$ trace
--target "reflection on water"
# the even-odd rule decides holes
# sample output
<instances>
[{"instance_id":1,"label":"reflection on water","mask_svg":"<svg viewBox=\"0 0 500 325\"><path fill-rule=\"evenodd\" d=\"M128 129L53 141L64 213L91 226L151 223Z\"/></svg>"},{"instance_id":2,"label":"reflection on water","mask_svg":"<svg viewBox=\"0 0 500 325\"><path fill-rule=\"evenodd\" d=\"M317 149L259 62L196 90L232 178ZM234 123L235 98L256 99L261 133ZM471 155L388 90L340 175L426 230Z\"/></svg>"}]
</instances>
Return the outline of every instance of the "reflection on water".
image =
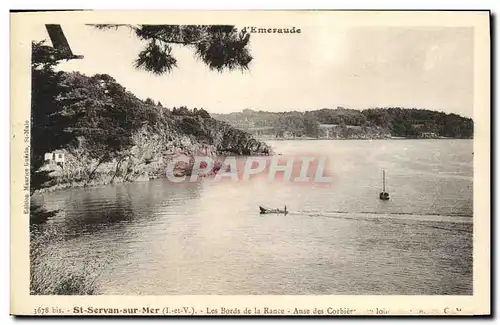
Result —
<instances>
[{"instance_id":1,"label":"reflection on water","mask_svg":"<svg viewBox=\"0 0 500 325\"><path fill-rule=\"evenodd\" d=\"M267 182L262 179L237 183L216 183L207 181L174 185L164 179L97 188L75 189L48 194L35 198L51 209L62 209L50 226L59 228L66 236L66 240L49 248L62 251L70 263L94 256L106 261L106 269L100 280L100 292L104 294L150 294L157 295L180 294L472 294L472 141L278 141L272 143L280 152L298 154L302 152L327 154L334 181L329 188ZM286 215L259 215L257 206L282 207L286 204L290 213ZM390 201L379 201L382 168L387 169Z\"/></svg>"},{"instance_id":2,"label":"reflection on water","mask_svg":"<svg viewBox=\"0 0 500 325\"><path fill-rule=\"evenodd\" d=\"M188 201L198 197L200 185L196 183L186 184L171 184L155 181L157 182L142 182L123 184L98 188L73 189L49 194L50 200L46 200L42 197L34 197L35 201L46 205L48 209L55 210L60 209L61 213L51 221L63 229L66 235L79 236L100 232L106 232L111 227L115 229L137 221L144 222L152 220L160 213L163 207L184 205Z\"/></svg>"}]
</instances>

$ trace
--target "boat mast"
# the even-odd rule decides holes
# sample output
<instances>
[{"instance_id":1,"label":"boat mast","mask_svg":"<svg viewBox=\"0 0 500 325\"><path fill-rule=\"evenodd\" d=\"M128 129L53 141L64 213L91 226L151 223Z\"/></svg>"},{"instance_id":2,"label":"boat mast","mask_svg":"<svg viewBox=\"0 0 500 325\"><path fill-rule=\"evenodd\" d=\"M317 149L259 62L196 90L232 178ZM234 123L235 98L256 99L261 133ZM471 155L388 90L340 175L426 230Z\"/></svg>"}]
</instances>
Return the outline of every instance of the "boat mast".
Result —
<instances>
[{"instance_id":1,"label":"boat mast","mask_svg":"<svg viewBox=\"0 0 500 325\"><path fill-rule=\"evenodd\" d=\"M386 192L385 187L385 170L383 170L383 192L385 193Z\"/></svg>"}]
</instances>

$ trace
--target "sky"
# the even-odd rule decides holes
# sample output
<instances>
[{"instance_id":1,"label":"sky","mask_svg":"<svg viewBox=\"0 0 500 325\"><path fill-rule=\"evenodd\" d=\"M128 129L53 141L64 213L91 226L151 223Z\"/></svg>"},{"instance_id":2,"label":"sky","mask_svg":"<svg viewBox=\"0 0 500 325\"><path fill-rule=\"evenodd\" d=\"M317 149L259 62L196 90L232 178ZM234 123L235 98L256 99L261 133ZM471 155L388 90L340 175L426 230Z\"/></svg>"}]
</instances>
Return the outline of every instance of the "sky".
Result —
<instances>
[{"instance_id":1,"label":"sky","mask_svg":"<svg viewBox=\"0 0 500 325\"><path fill-rule=\"evenodd\" d=\"M459 114L468 117L473 117L473 29L464 27L344 27L326 27L319 23L315 25L300 26L301 34L252 34L249 46L253 59L249 71L213 72L202 62L197 60L190 49L174 45L173 54L179 64L170 74L159 76L134 68L133 62L144 44L128 29L104 31L80 24L67 24L62 26L73 52L85 57L81 60L74 60L60 64L60 70L78 71L87 75L106 72L139 98L151 98L167 107L182 106L204 108L211 113L227 113L249 109L274 111L301 111L341 107L356 109L364 109L372 107L414 107ZM41 26L39 35L34 36L35 40L49 39L45 29Z\"/></svg>"}]
</instances>

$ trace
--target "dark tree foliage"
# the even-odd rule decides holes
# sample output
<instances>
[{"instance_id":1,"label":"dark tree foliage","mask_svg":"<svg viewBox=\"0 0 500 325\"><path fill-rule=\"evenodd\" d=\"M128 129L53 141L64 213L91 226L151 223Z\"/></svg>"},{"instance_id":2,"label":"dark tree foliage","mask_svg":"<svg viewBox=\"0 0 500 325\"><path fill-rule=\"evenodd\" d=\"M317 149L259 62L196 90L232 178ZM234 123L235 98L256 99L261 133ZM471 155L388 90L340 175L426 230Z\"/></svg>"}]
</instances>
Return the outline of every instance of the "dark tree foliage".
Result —
<instances>
[{"instance_id":1,"label":"dark tree foliage","mask_svg":"<svg viewBox=\"0 0 500 325\"><path fill-rule=\"evenodd\" d=\"M305 116L303 124L304 124L304 134L311 137L318 137L320 134L320 123L319 123L311 117Z\"/></svg>"},{"instance_id":2,"label":"dark tree foliage","mask_svg":"<svg viewBox=\"0 0 500 325\"><path fill-rule=\"evenodd\" d=\"M273 122L273 126L277 134L281 135L286 132L296 137L306 136L315 137L319 136L319 123L313 119L305 116L303 113L295 112L290 113L292 114L280 114Z\"/></svg>"},{"instance_id":3,"label":"dark tree foliage","mask_svg":"<svg viewBox=\"0 0 500 325\"><path fill-rule=\"evenodd\" d=\"M132 134L144 124L154 118L151 111L154 104L152 100L147 104L138 99L108 75L100 74L89 77L76 72L65 74L61 84L66 94L59 99L64 109L61 113L67 116L67 128L75 138L83 140L91 157L102 163L117 157L132 146Z\"/></svg>"},{"instance_id":4,"label":"dark tree foliage","mask_svg":"<svg viewBox=\"0 0 500 325\"><path fill-rule=\"evenodd\" d=\"M196 116L199 116L203 118L209 118L211 117L209 113L205 110L202 108L197 111Z\"/></svg>"},{"instance_id":5,"label":"dark tree foliage","mask_svg":"<svg viewBox=\"0 0 500 325\"><path fill-rule=\"evenodd\" d=\"M32 74L31 115L31 141L30 145L31 151L30 165L31 171L31 182L30 186L32 192L42 187L44 183L50 180L47 172L39 171L44 162L44 153L51 152L56 149L69 142L71 138L64 130L64 125L63 120L66 118L57 113L62 109L58 98L62 91L60 84L63 77L63 73L54 71L54 67L58 64L58 53L51 47L44 44L44 42L34 42L32 45L32 63L31 70Z\"/></svg>"},{"instance_id":6,"label":"dark tree foliage","mask_svg":"<svg viewBox=\"0 0 500 325\"><path fill-rule=\"evenodd\" d=\"M323 109L315 111L310 111L305 113L306 116L312 119L317 121L321 124L341 124L361 126L366 124L366 117L358 112L358 111L345 109L343 108L338 108L334 110L330 109Z\"/></svg>"},{"instance_id":7,"label":"dark tree foliage","mask_svg":"<svg viewBox=\"0 0 500 325\"><path fill-rule=\"evenodd\" d=\"M57 113L61 110L61 108L58 98L62 91L60 84L63 77L63 73L54 71L54 67L58 64L62 57L58 51L42 42L32 42L32 51L31 72L32 76L31 93L31 109L30 130L31 134L30 143L30 190L31 194L40 189L48 182L52 179L47 171L39 170L44 162L44 153L57 149L71 141L71 137L64 131L64 117ZM32 203L30 204L30 229L44 223L48 220L47 219L55 215L58 211L48 211L42 206Z\"/></svg>"},{"instance_id":8,"label":"dark tree foliage","mask_svg":"<svg viewBox=\"0 0 500 325\"><path fill-rule=\"evenodd\" d=\"M185 134L191 135L202 141L210 141L210 138L207 132L202 128L200 128L200 124L194 117L188 116L183 116L185 117L181 118L177 124L177 127L181 129Z\"/></svg>"},{"instance_id":9,"label":"dark tree foliage","mask_svg":"<svg viewBox=\"0 0 500 325\"><path fill-rule=\"evenodd\" d=\"M173 55L175 45L187 47L192 49L197 58L201 59L211 70L219 71L239 69L243 71L248 69L252 58L248 48L250 34L243 30L239 32L236 27L231 25L122 25L101 24L92 26L102 30L122 28L130 28L137 37L145 42L145 46L139 53L134 65L138 68L160 75L170 72L177 64L177 60Z\"/></svg>"},{"instance_id":10,"label":"dark tree foliage","mask_svg":"<svg viewBox=\"0 0 500 325\"><path fill-rule=\"evenodd\" d=\"M156 107L150 98L150 103L144 103L129 92L108 75L100 74L90 77L77 73L54 72L54 68L58 63L52 47L46 46L41 42L32 44L32 85L31 118L31 191L35 191L43 187L50 179L48 173L40 170L44 162L44 154L79 143L84 143L88 151L90 157L96 159L100 163L108 161L123 154L132 144L132 134L146 123L154 124L157 116L153 111Z\"/></svg>"},{"instance_id":11,"label":"dark tree foliage","mask_svg":"<svg viewBox=\"0 0 500 325\"><path fill-rule=\"evenodd\" d=\"M209 113L205 110L202 107L201 109L193 108L193 110L189 110L187 107L183 106L179 107L180 108L174 107L172 110L172 115L179 116L198 116L202 118L209 118L211 117Z\"/></svg>"}]
</instances>

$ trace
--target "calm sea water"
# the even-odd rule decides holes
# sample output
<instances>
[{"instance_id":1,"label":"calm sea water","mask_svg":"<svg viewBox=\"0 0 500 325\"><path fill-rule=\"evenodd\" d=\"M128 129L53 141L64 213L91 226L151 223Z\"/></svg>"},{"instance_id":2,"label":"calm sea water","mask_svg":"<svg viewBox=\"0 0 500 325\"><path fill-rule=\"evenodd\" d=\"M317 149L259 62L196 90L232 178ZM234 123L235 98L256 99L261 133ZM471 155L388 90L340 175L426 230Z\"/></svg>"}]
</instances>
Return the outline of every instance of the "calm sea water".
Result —
<instances>
[{"instance_id":1,"label":"calm sea water","mask_svg":"<svg viewBox=\"0 0 500 325\"><path fill-rule=\"evenodd\" d=\"M270 142L280 153L298 155L302 153L327 155L333 180L330 187L301 186L257 180L241 183L223 183L203 182L175 185L164 179L96 188L74 189L47 194L34 198L51 209L61 209L59 214L49 225L65 233L65 240L49 247L67 260L68 266L99 258L106 266L98 281L100 294L160 295L183 294L443 294L472 295L473 140L343 140L338 141L282 141ZM287 216L277 214L259 215L258 206L282 207L286 204L290 212ZM381 189L382 169L387 169L387 184L392 200L380 201L377 196Z\"/></svg>"}]
</instances>

